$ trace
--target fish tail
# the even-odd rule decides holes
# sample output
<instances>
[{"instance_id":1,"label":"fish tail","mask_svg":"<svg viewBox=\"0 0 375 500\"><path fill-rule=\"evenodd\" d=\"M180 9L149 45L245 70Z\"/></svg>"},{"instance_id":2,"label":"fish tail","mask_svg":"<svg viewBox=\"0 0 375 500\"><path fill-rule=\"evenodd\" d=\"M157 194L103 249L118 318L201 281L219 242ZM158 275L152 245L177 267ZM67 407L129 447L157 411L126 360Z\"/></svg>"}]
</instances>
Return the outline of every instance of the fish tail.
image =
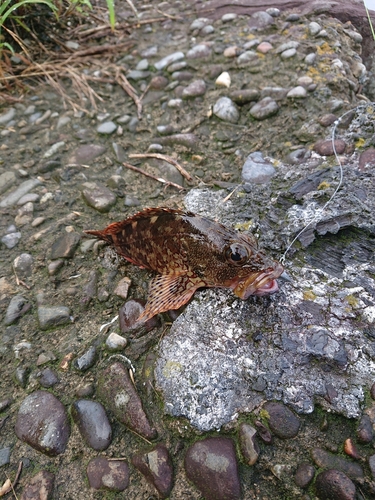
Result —
<instances>
[{"instance_id":1,"label":"fish tail","mask_svg":"<svg viewBox=\"0 0 375 500\"><path fill-rule=\"evenodd\" d=\"M113 243L112 235L105 232L106 231L94 230L85 230L84 233L92 235L111 244Z\"/></svg>"}]
</instances>

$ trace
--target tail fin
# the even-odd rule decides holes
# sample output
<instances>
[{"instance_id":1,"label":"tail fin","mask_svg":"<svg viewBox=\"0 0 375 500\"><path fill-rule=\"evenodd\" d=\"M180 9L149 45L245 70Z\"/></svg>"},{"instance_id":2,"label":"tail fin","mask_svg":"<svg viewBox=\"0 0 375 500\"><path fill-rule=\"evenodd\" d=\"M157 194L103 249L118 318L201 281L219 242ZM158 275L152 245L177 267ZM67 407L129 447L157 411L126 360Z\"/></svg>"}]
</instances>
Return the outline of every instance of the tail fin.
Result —
<instances>
[{"instance_id":1,"label":"tail fin","mask_svg":"<svg viewBox=\"0 0 375 500\"><path fill-rule=\"evenodd\" d=\"M85 230L84 233L92 235L111 244L113 243L112 235L105 232L105 229L104 231L96 230Z\"/></svg>"}]
</instances>

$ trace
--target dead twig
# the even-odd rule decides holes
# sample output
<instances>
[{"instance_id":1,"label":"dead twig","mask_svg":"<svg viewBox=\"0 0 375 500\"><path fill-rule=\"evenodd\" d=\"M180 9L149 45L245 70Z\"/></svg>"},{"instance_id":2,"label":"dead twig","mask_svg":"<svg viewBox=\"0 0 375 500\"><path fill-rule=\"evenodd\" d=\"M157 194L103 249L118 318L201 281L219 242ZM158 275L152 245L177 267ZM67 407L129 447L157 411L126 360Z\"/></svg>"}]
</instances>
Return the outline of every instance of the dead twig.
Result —
<instances>
[{"instance_id":1,"label":"dead twig","mask_svg":"<svg viewBox=\"0 0 375 500\"><path fill-rule=\"evenodd\" d=\"M175 166L180 173L189 181L193 180L192 176L174 159L171 157L158 153L148 153L144 154L129 154L129 158L155 158L166 161L167 162Z\"/></svg>"},{"instance_id":2,"label":"dead twig","mask_svg":"<svg viewBox=\"0 0 375 500\"><path fill-rule=\"evenodd\" d=\"M159 178L140 169L126 162L123 162L123 165L128 168L143 175L159 182L166 185L167 186L165 187L172 186L180 190L186 189L182 186L178 184L166 180L162 178Z\"/></svg>"},{"instance_id":3,"label":"dead twig","mask_svg":"<svg viewBox=\"0 0 375 500\"><path fill-rule=\"evenodd\" d=\"M12 483L8 477L0 489L0 497L5 495L11 491L13 491L13 493L16 499L18 498L15 492L14 488L17 483L22 470L22 465L23 465L22 461L20 461L18 467L16 475Z\"/></svg>"},{"instance_id":4,"label":"dead twig","mask_svg":"<svg viewBox=\"0 0 375 500\"><path fill-rule=\"evenodd\" d=\"M125 76L121 72L120 68L116 68L116 81L134 101L137 108L137 115L139 120L141 120L142 110L142 105L141 101L138 96L135 89L134 89Z\"/></svg>"}]
</instances>

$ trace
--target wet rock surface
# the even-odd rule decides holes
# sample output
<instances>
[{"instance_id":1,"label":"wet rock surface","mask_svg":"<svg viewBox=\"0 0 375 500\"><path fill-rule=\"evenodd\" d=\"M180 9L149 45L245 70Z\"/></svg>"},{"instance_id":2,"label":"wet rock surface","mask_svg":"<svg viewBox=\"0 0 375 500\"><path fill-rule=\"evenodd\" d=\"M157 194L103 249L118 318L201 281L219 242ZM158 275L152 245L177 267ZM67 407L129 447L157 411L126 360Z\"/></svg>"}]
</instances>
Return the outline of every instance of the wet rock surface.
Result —
<instances>
[{"instance_id":1,"label":"wet rock surface","mask_svg":"<svg viewBox=\"0 0 375 500\"><path fill-rule=\"evenodd\" d=\"M168 497L172 499L227 498L333 498L374 497L375 348L374 217L375 209L373 44L361 3L317 2L264 4L215 0L194 5L188 2L136 3L141 23L126 6L125 18L135 25L125 32L132 49L121 49L112 56L143 101L141 117L132 99L116 83L100 84L106 66L82 68L103 100L95 110L87 100L87 112L66 108L50 87L35 88L11 106L0 104L0 304L2 327L0 335L0 423L2 468L12 480L20 460L25 465L15 491L19 498L112 498ZM86 237L82 230L100 229L147 206L183 207L257 236L266 253L278 260L291 242L308 223L286 255L285 267L292 281L279 281L280 292L269 297L251 297L244 303L227 290L200 290L183 311L171 311L140 327L136 316L143 310L151 274L124 261L102 242ZM131 153L162 153L178 161L193 178L189 180L163 158L131 158ZM166 182L155 181L127 168L127 162ZM67 410L74 408L75 421L69 430ZM342 178L342 183L332 202L326 206ZM185 186L182 192L167 182ZM334 154L332 139L343 169ZM105 43L106 36L91 43Z\"/></svg>"}]
</instances>

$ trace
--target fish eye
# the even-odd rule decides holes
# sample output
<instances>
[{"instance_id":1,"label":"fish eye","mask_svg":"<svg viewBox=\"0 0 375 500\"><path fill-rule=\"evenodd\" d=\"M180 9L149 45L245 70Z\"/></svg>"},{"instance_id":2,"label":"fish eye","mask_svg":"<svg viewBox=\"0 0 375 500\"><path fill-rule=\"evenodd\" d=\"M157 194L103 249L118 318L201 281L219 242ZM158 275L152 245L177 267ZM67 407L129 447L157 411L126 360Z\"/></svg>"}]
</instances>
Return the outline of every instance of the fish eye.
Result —
<instances>
[{"instance_id":1,"label":"fish eye","mask_svg":"<svg viewBox=\"0 0 375 500\"><path fill-rule=\"evenodd\" d=\"M234 243L227 248L225 252L226 257L228 261L235 265L241 265L245 263L248 259L249 257L249 253L246 247L240 244Z\"/></svg>"}]
</instances>

